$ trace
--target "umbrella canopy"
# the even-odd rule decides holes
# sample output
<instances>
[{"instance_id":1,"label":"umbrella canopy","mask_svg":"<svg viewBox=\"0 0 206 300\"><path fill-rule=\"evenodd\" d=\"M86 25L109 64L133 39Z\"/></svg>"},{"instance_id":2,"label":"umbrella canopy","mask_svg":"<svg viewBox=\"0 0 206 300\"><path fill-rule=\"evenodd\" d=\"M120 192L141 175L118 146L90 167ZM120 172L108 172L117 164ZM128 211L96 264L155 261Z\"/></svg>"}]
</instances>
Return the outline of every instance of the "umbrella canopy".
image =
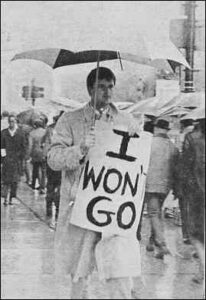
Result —
<instances>
[{"instance_id":1,"label":"umbrella canopy","mask_svg":"<svg viewBox=\"0 0 206 300\"><path fill-rule=\"evenodd\" d=\"M50 99L51 104L55 106L55 107L60 109L62 110L69 111L73 111L73 110L81 108L85 103L81 103L72 99L69 99L65 97L58 97L54 99Z\"/></svg>"},{"instance_id":2,"label":"umbrella canopy","mask_svg":"<svg viewBox=\"0 0 206 300\"><path fill-rule=\"evenodd\" d=\"M147 98L149 99L139 101L138 103L134 104L127 109L126 110L127 112L132 113L140 113L150 115L157 116L159 112L160 103L159 98L155 97L151 97L153 98Z\"/></svg>"},{"instance_id":3,"label":"umbrella canopy","mask_svg":"<svg viewBox=\"0 0 206 300\"><path fill-rule=\"evenodd\" d=\"M65 49L49 48L45 48L47 49L30 50L32 51L23 52L15 55L12 59L13 62L13 60L24 59L31 59L44 62L52 68L55 69L64 66L78 64L95 62L99 59L98 58L99 51L95 50L84 51L78 52L73 52ZM119 58L118 57L118 52L116 51L109 51L101 50L100 52L99 61L111 60Z\"/></svg>"},{"instance_id":4,"label":"umbrella canopy","mask_svg":"<svg viewBox=\"0 0 206 300\"><path fill-rule=\"evenodd\" d=\"M20 124L25 124L31 126L33 126L35 120L40 118L44 118L42 119L45 120L47 119L46 113L45 115L43 112L33 109L29 109L29 110L24 111L18 114L17 117L18 120Z\"/></svg>"},{"instance_id":5,"label":"umbrella canopy","mask_svg":"<svg viewBox=\"0 0 206 300\"><path fill-rule=\"evenodd\" d=\"M128 101L126 102L114 102L115 106L119 109L121 110L125 110L130 107L135 103Z\"/></svg>"},{"instance_id":6,"label":"umbrella canopy","mask_svg":"<svg viewBox=\"0 0 206 300\"><path fill-rule=\"evenodd\" d=\"M164 116L179 116L189 114L187 113L191 112L191 109L179 106L175 106L171 108L170 108L167 110L166 111L164 110L160 113L159 117Z\"/></svg>"},{"instance_id":7,"label":"umbrella canopy","mask_svg":"<svg viewBox=\"0 0 206 300\"><path fill-rule=\"evenodd\" d=\"M205 119L205 108L201 107L197 108L192 111L185 116L180 119L182 120L190 119L194 120L201 119Z\"/></svg>"},{"instance_id":8,"label":"umbrella canopy","mask_svg":"<svg viewBox=\"0 0 206 300\"><path fill-rule=\"evenodd\" d=\"M175 106L178 107L178 106L185 107L194 107L192 108L199 107L204 107L205 105L205 92L196 92L192 93L181 93L173 98L161 108L165 109L169 109Z\"/></svg>"},{"instance_id":9,"label":"umbrella canopy","mask_svg":"<svg viewBox=\"0 0 206 300\"><path fill-rule=\"evenodd\" d=\"M156 50L143 52L144 54L139 54L137 49L136 53L129 53L116 51L106 50L88 50L77 52L70 51L70 50L54 48L48 48L28 51L17 54L12 58L12 61L20 59L31 59L41 61L45 63L54 69L64 66L78 64L118 59L122 59L133 62L137 63L142 64L158 67L159 65L158 61L167 60L173 69L176 65L183 65L188 68L190 67L184 57L171 42L166 48L163 47L165 54L161 47L156 47ZM141 53L143 51L138 51Z\"/></svg>"}]
</instances>

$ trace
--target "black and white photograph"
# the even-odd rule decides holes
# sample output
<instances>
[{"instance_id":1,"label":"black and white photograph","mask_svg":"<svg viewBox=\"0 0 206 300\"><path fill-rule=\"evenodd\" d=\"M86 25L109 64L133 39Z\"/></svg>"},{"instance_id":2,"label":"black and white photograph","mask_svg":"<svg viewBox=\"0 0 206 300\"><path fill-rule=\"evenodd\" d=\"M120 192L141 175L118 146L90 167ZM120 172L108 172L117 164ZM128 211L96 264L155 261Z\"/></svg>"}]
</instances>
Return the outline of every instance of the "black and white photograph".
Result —
<instances>
[{"instance_id":1,"label":"black and white photograph","mask_svg":"<svg viewBox=\"0 0 206 300\"><path fill-rule=\"evenodd\" d=\"M205 299L205 1L1 1L1 299Z\"/></svg>"}]
</instances>

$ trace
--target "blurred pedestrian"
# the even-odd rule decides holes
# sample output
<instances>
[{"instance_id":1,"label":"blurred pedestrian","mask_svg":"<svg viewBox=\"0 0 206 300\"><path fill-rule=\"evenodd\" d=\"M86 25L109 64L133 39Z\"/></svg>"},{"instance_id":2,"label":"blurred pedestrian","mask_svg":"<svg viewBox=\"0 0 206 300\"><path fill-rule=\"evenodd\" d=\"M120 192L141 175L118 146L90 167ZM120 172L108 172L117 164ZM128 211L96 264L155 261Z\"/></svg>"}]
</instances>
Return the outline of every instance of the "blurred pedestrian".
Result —
<instances>
[{"instance_id":1,"label":"blurred pedestrian","mask_svg":"<svg viewBox=\"0 0 206 300\"><path fill-rule=\"evenodd\" d=\"M146 185L145 201L147 205L148 216L149 216L151 227L151 235L149 239L149 242L146 248L149 251L154 251L154 245L157 246L158 251L155 256L158 258L163 259L164 255L170 253L166 245L163 228L162 217L162 208L164 201L166 197L170 191L174 186L174 168L176 164L178 157L178 150L175 146L170 140L167 133L170 129L169 126L169 122L163 119L159 119L154 125L154 132L151 150L150 160L148 172L147 174Z\"/></svg>"},{"instance_id":2,"label":"blurred pedestrian","mask_svg":"<svg viewBox=\"0 0 206 300\"><path fill-rule=\"evenodd\" d=\"M35 128L30 132L29 137L29 150L28 152L31 158L31 162L33 166L32 173L32 181L31 185L32 189L35 189L36 182L37 178L39 182L39 186L40 194L44 194L45 192L46 178L46 158L44 155L43 147L43 143L42 141L45 135L46 131L44 127L44 121L41 119L36 119L34 122L34 126Z\"/></svg>"},{"instance_id":3,"label":"blurred pedestrian","mask_svg":"<svg viewBox=\"0 0 206 300\"><path fill-rule=\"evenodd\" d=\"M3 111L1 115L1 130L8 128L8 122L9 112L7 111Z\"/></svg>"},{"instance_id":4,"label":"blurred pedestrian","mask_svg":"<svg viewBox=\"0 0 206 300\"><path fill-rule=\"evenodd\" d=\"M52 217L52 204L54 203L56 209L55 218L57 221L59 209L60 194L61 178L61 171L56 171L52 170L46 161L47 186L46 199L46 214L48 218ZM43 138L42 142L44 146L44 156L47 157L47 154L49 149L51 145L53 132L56 124L60 116L62 115L63 111L60 114L53 117L53 123L47 127L46 133L44 137Z\"/></svg>"},{"instance_id":5,"label":"blurred pedestrian","mask_svg":"<svg viewBox=\"0 0 206 300\"><path fill-rule=\"evenodd\" d=\"M137 80L137 85L136 89L137 93L137 102L142 100L145 99L145 95L146 85L145 80L144 82L143 78L139 78L138 82Z\"/></svg>"},{"instance_id":6,"label":"blurred pedestrian","mask_svg":"<svg viewBox=\"0 0 206 300\"><path fill-rule=\"evenodd\" d=\"M140 242L141 238L142 222L143 215L148 213L146 208L147 203L145 203L145 198L144 201L142 208L141 215L137 231L137 238ZM144 122L144 131L149 132L152 134L154 133L154 120L148 120Z\"/></svg>"},{"instance_id":7,"label":"blurred pedestrian","mask_svg":"<svg viewBox=\"0 0 206 300\"><path fill-rule=\"evenodd\" d=\"M189 231L189 204L188 200L185 196L188 192L184 189L187 189L187 187L181 184L181 187L179 187L178 197L179 203L180 213L181 211L182 230L183 242L186 244L190 244L189 234L188 229ZM178 170L176 176L180 178L177 180L177 184L181 183L182 177L184 176L183 171L184 173L184 169L182 165L182 158L183 146L186 134L190 132L194 129L193 120L185 119L187 120L181 120L180 123L180 132L178 136L178 139L176 139L176 146L178 147L180 155L179 156L179 160L177 168Z\"/></svg>"},{"instance_id":8,"label":"blurred pedestrian","mask_svg":"<svg viewBox=\"0 0 206 300\"><path fill-rule=\"evenodd\" d=\"M1 148L4 149L5 155L2 166L3 193L4 201L4 205L8 204L7 200L9 191L10 190L9 200L9 204L12 205L12 198L16 197L17 190L17 186L20 179L21 171L21 160L25 154L25 150L26 146L25 136L22 130L18 128L15 115L9 115L8 119L9 127L6 129L2 130L1 135Z\"/></svg>"},{"instance_id":9,"label":"blurred pedestrian","mask_svg":"<svg viewBox=\"0 0 206 300\"><path fill-rule=\"evenodd\" d=\"M188 202L189 206L189 232L192 243L195 247L199 257L200 261L200 271L197 277L193 280L199 283L203 281L204 277L205 263L204 244L205 218L205 119L200 119L194 130L186 135L184 140L182 157L183 161L183 171L184 175L182 179L182 183L184 190L184 196Z\"/></svg>"},{"instance_id":10,"label":"blurred pedestrian","mask_svg":"<svg viewBox=\"0 0 206 300\"><path fill-rule=\"evenodd\" d=\"M185 137L186 134L192 131L193 131L194 127L193 120L187 119L183 120L180 120L180 130L176 140L175 143L178 148L180 153L182 153L183 145Z\"/></svg>"},{"instance_id":11,"label":"blurred pedestrian","mask_svg":"<svg viewBox=\"0 0 206 300\"><path fill-rule=\"evenodd\" d=\"M18 122L18 115L17 117L18 127L24 132L26 141L26 149L25 154L22 160L21 165L21 175L24 176L25 174L26 181L25 181L29 186L31 183L31 165L30 163L31 159L29 153L29 135L30 133L33 129L33 127L29 125Z\"/></svg>"}]
</instances>

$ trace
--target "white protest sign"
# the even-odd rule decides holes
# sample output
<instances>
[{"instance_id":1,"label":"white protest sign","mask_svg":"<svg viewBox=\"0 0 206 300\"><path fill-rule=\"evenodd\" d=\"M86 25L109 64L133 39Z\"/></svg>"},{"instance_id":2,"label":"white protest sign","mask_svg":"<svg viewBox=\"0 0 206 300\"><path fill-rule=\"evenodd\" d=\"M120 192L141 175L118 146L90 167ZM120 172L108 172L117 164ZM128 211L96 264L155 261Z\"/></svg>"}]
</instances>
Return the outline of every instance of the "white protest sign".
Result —
<instances>
[{"instance_id":1,"label":"white protest sign","mask_svg":"<svg viewBox=\"0 0 206 300\"><path fill-rule=\"evenodd\" d=\"M101 120L97 121L95 126L96 140L95 146L91 148L88 154L88 158L81 176L70 222L75 225L107 235L117 234L122 235L128 234L135 235L139 222L142 208L145 186L146 175L149 163L152 135L146 132L142 132L138 135L130 137L128 133L128 124L121 117L116 120L114 124Z\"/></svg>"}]
</instances>

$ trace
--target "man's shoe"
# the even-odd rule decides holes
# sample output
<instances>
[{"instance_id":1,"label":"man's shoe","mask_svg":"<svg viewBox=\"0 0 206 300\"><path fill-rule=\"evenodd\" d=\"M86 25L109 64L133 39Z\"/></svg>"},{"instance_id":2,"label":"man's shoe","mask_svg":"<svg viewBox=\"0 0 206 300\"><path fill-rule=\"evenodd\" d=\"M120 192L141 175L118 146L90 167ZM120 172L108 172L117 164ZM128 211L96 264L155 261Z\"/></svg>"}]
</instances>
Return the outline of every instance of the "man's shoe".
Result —
<instances>
[{"instance_id":1,"label":"man's shoe","mask_svg":"<svg viewBox=\"0 0 206 300\"><path fill-rule=\"evenodd\" d=\"M151 252L155 250L155 248L153 244L149 243L146 247L146 250L149 252Z\"/></svg>"},{"instance_id":2,"label":"man's shoe","mask_svg":"<svg viewBox=\"0 0 206 300\"><path fill-rule=\"evenodd\" d=\"M199 274L195 275L192 279L193 282L197 284L202 284L204 279L204 276L203 276Z\"/></svg>"},{"instance_id":3,"label":"man's shoe","mask_svg":"<svg viewBox=\"0 0 206 300\"><path fill-rule=\"evenodd\" d=\"M35 189L35 187L31 184L29 184L29 187L33 189L34 191Z\"/></svg>"},{"instance_id":4,"label":"man's shoe","mask_svg":"<svg viewBox=\"0 0 206 300\"><path fill-rule=\"evenodd\" d=\"M193 258L198 259L199 257L198 253L195 251L192 253Z\"/></svg>"},{"instance_id":5,"label":"man's shoe","mask_svg":"<svg viewBox=\"0 0 206 300\"><path fill-rule=\"evenodd\" d=\"M160 259L162 259L163 261L164 257L164 255L160 250L159 252L155 254L155 258Z\"/></svg>"},{"instance_id":6,"label":"man's shoe","mask_svg":"<svg viewBox=\"0 0 206 300\"><path fill-rule=\"evenodd\" d=\"M3 204L6 206L8 205L8 202L6 201L5 200Z\"/></svg>"},{"instance_id":7,"label":"man's shoe","mask_svg":"<svg viewBox=\"0 0 206 300\"><path fill-rule=\"evenodd\" d=\"M13 205L12 200L13 199L9 199L9 205Z\"/></svg>"},{"instance_id":8,"label":"man's shoe","mask_svg":"<svg viewBox=\"0 0 206 300\"><path fill-rule=\"evenodd\" d=\"M189 238L183 238L183 243L186 244L190 245L191 243L191 242Z\"/></svg>"},{"instance_id":9,"label":"man's shoe","mask_svg":"<svg viewBox=\"0 0 206 300\"><path fill-rule=\"evenodd\" d=\"M155 254L155 258L162 259L164 258L164 255L171 255L171 253L167 247L165 246L161 246L161 247L157 253Z\"/></svg>"},{"instance_id":10,"label":"man's shoe","mask_svg":"<svg viewBox=\"0 0 206 300\"><path fill-rule=\"evenodd\" d=\"M155 241L153 236L152 235L149 239L149 241L146 247L146 250L149 252L151 252L155 250L154 244L155 246Z\"/></svg>"}]
</instances>

